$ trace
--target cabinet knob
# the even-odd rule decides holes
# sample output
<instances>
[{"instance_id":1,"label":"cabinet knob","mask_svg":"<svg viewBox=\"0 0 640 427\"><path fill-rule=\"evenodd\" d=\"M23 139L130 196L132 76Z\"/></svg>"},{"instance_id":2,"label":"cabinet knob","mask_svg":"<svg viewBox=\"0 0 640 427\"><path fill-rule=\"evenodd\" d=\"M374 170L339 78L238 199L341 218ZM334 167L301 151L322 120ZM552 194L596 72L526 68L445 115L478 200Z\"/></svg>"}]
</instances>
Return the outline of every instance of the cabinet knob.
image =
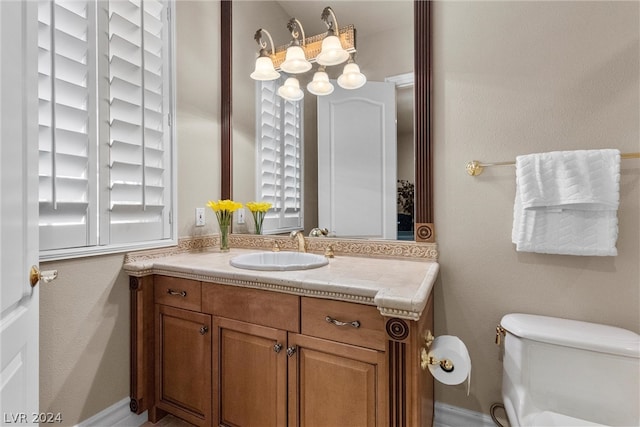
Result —
<instances>
[{"instance_id":1,"label":"cabinet knob","mask_svg":"<svg viewBox=\"0 0 640 427\"><path fill-rule=\"evenodd\" d=\"M283 345L279 343L276 343L273 348L274 352L279 353L282 349Z\"/></svg>"},{"instance_id":2,"label":"cabinet knob","mask_svg":"<svg viewBox=\"0 0 640 427\"><path fill-rule=\"evenodd\" d=\"M206 326L202 326L199 331L201 335L205 335L208 331L210 329Z\"/></svg>"},{"instance_id":3,"label":"cabinet knob","mask_svg":"<svg viewBox=\"0 0 640 427\"><path fill-rule=\"evenodd\" d=\"M294 346L289 346L286 351L288 356L288 357L292 357L296 352L296 347Z\"/></svg>"}]
</instances>

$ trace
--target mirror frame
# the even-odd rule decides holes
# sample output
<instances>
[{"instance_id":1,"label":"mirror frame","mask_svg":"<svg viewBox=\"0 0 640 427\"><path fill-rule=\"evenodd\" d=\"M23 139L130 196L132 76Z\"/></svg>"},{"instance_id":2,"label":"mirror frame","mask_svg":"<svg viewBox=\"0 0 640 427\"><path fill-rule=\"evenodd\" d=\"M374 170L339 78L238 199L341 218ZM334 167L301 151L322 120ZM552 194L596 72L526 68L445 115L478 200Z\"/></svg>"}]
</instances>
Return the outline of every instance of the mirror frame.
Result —
<instances>
[{"instance_id":1,"label":"mirror frame","mask_svg":"<svg viewBox=\"0 0 640 427\"><path fill-rule=\"evenodd\" d=\"M435 236L433 220L433 161L431 132L431 1L414 0L414 99L415 177L415 241L420 242L435 242ZM222 0L220 12L221 48L221 191L221 199L231 199L233 191L232 142L232 0Z\"/></svg>"}]
</instances>

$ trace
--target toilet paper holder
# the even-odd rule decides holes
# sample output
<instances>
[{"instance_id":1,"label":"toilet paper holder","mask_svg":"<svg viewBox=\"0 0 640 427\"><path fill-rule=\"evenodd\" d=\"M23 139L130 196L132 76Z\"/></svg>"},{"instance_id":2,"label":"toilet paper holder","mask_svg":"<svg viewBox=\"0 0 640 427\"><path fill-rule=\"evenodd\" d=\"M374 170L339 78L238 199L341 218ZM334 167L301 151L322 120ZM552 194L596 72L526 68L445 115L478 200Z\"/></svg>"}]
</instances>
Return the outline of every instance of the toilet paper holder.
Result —
<instances>
[{"instance_id":1,"label":"toilet paper holder","mask_svg":"<svg viewBox=\"0 0 640 427\"><path fill-rule=\"evenodd\" d=\"M420 358L421 360L420 365L422 370L427 370L429 365L439 365L443 371L448 372L452 372L454 369L454 365L451 360L447 359L439 359L429 354L428 350L433 342L435 338L429 329L425 334L424 341L425 339L425 344L421 349Z\"/></svg>"}]
</instances>

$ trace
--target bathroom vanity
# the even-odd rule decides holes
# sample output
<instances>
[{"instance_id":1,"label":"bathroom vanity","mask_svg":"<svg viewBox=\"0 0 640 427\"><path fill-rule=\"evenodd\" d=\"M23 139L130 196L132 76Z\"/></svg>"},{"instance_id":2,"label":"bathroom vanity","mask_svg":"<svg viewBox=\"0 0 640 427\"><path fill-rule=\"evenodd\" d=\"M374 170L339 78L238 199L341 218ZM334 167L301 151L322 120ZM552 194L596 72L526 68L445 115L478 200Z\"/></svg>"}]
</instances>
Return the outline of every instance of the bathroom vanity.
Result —
<instances>
[{"instance_id":1,"label":"bathroom vanity","mask_svg":"<svg viewBox=\"0 0 640 427\"><path fill-rule=\"evenodd\" d=\"M439 268L435 259L397 257L393 258L344 255L339 249L326 266L308 270L286 271L257 271L234 268L229 263L232 258L257 250L232 248L230 252L221 253L215 249L189 251L162 256L128 256L124 268L130 277L131 307L131 410L139 414L148 409L149 421L156 422L168 412L197 426L303 426L323 425L376 426L431 426L433 417L433 377L420 368L420 354L427 331L433 331L433 285Z\"/></svg>"}]
</instances>

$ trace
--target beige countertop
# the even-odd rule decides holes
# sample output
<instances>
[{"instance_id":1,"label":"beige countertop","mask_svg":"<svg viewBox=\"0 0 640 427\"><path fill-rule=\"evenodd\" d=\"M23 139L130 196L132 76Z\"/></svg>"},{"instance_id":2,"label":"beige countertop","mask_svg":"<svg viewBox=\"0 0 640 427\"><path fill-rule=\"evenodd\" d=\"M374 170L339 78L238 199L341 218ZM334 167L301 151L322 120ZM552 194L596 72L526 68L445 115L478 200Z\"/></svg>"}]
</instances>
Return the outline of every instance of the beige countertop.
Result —
<instances>
[{"instance_id":1,"label":"beige countertop","mask_svg":"<svg viewBox=\"0 0 640 427\"><path fill-rule=\"evenodd\" d=\"M382 315L413 320L419 319L431 293L439 270L439 263L431 260L404 258L379 258L356 256L339 256L329 259L329 264L319 268L291 271L261 271L236 268L229 264L230 259L241 254L259 252L260 250L233 248L224 254L216 249L209 249L129 262L124 265L125 272L130 275L139 277L152 274L166 275L202 281L283 292L292 294L368 304L377 306Z\"/></svg>"}]
</instances>

